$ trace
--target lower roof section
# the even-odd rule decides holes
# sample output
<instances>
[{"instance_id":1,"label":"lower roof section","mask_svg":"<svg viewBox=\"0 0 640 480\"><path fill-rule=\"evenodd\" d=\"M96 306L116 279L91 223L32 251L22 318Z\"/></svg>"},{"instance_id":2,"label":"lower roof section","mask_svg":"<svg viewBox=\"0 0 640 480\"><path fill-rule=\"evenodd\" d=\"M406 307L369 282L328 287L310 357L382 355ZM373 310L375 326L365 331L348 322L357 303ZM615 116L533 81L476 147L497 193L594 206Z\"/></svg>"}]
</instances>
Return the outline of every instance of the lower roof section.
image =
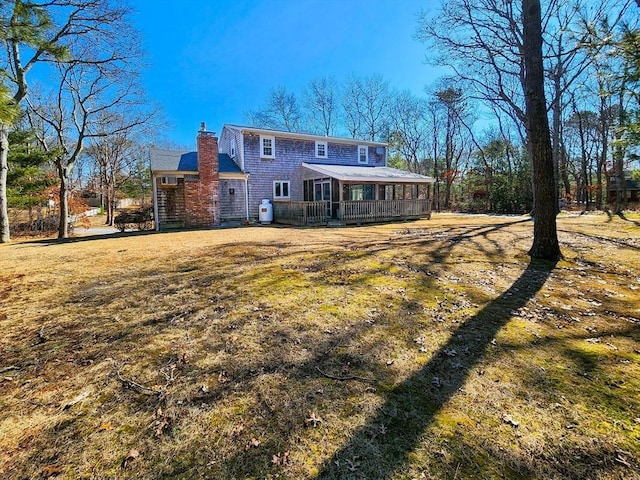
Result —
<instances>
[{"instance_id":1,"label":"lower roof section","mask_svg":"<svg viewBox=\"0 0 640 480\"><path fill-rule=\"evenodd\" d=\"M436 183L432 177L389 167L375 167L355 166L333 165L302 163L303 167L310 171L325 177L330 177L341 181L350 182L363 182L389 184L427 184Z\"/></svg>"}]
</instances>

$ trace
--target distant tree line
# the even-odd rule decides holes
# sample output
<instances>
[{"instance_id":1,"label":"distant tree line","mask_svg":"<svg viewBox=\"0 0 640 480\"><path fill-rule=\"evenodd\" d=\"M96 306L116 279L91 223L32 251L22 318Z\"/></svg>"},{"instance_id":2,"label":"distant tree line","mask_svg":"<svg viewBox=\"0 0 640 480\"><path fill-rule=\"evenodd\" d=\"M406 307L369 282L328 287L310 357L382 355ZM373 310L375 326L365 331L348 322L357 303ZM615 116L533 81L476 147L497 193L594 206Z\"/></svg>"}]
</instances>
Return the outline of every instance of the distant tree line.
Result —
<instances>
[{"instance_id":1,"label":"distant tree line","mask_svg":"<svg viewBox=\"0 0 640 480\"><path fill-rule=\"evenodd\" d=\"M533 210L532 165L528 146L522 2L489 0L449 0L433 11L420 12L414 38L427 44L431 63L448 67L452 74L426 87L424 96L393 89L383 75L353 76L341 82L330 76L313 79L297 93L283 85L273 88L262 105L246 113L246 122L259 127L389 142L390 150L389 164L435 177L434 210L461 209L474 212L521 213ZM552 0L542 3L541 13L543 66L556 196L586 209L607 208L607 191L617 189L613 208L617 213L626 207L625 173L638 167L640 32L638 27L639 9L633 1Z\"/></svg>"}]
</instances>

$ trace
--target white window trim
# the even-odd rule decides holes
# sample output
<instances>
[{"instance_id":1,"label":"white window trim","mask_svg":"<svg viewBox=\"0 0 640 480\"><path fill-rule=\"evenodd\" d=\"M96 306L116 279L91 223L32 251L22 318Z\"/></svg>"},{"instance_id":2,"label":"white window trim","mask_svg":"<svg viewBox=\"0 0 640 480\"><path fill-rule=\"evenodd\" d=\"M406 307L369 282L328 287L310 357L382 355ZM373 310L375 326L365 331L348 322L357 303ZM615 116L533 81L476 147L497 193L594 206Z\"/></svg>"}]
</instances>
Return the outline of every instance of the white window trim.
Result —
<instances>
[{"instance_id":1,"label":"white window trim","mask_svg":"<svg viewBox=\"0 0 640 480\"><path fill-rule=\"evenodd\" d=\"M160 180L161 185L168 185L173 186L177 185L177 177L175 176L168 175L164 176L161 176L161 182Z\"/></svg>"},{"instance_id":2,"label":"white window trim","mask_svg":"<svg viewBox=\"0 0 640 480\"><path fill-rule=\"evenodd\" d=\"M291 198L291 184L290 180L277 180L273 181L273 199L276 200L286 200ZM288 195L286 196L281 195L279 196L276 195L276 184L280 184L281 186L281 192L282 190L282 186L283 184L287 184L287 189Z\"/></svg>"},{"instance_id":3,"label":"white window trim","mask_svg":"<svg viewBox=\"0 0 640 480\"><path fill-rule=\"evenodd\" d=\"M327 159L328 157L328 142L324 141L315 141L315 157L318 158ZM320 155L319 153L319 149L317 148L321 145L325 146L324 147L324 155Z\"/></svg>"},{"instance_id":4,"label":"white window trim","mask_svg":"<svg viewBox=\"0 0 640 480\"><path fill-rule=\"evenodd\" d=\"M358 164L367 164L369 163L368 152L368 147L364 145L358 145L357 150L357 154ZM360 156L360 149L361 149L364 148L366 153L365 157L365 161L361 161Z\"/></svg>"},{"instance_id":5,"label":"white window trim","mask_svg":"<svg viewBox=\"0 0 640 480\"><path fill-rule=\"evenodd\" d=\"M266 136L260 135L260 158L264 158L273 159L275 158L275 137L273 136ZM273 154L269 155L264 154L264 141L267 140L271 140L271 147L272 153Z\"/></svg>"},{"instance_id":6,"label":"white window trim","mask_svg":"<svg viewBox=\"0 0 640 480\"><path fill-rule=\"evenodd\" d=\"M231 158L235 158L237 151L237 147L236 143L237 143L235 138L234 136L231 140L230 151L230 156Z\"/></svg>"}]
</instances>

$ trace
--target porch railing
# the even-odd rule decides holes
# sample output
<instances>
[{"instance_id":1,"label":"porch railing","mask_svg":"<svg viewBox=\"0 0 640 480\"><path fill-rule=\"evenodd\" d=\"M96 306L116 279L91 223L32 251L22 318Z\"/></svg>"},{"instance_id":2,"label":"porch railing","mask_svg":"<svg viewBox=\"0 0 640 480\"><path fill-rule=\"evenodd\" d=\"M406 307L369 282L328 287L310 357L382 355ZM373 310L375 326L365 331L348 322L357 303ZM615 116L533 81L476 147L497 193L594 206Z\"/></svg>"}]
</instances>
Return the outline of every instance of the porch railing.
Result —
<instances>
[{"instance_id":1,"label":"porch railing","mask_svg":"<svg viewBox=\"0 0 640 480\"><path fill-rule=\"evenodd\" d=\"M430 201L426 199L412 199L410 200L382 200L360 201L347 201L339 202L339 208L337 214L338 219L345 223L360 223L420 218L430 218ZM331 221L327 209L327 202L323 201L311 202L289 202L273 201L274 222L283 224L300 225L322 224Z\"/></svg>"},{"instance_id":2,"label":"porch railing","mask_svg":"<svg viewBox=\"0 0 640 480\"><path fill-rule=\"evenodd\" d=\"M404 199L400 200L380 200L358 201L346 201L340 202L338 217L346 223L363 222L370 222L392 220L415 218L422 218L430 216L430 204L428 199L413 199L407 200Z\"/></svg>"},{"instance_id":3,"label":"porch railing","mask_svg":"<svg viewBox=\"0 0 640 480\"><path fill-rule=\"evenodd\" d=\"M289 202L273 201L273 207L274 221L281 224L300 225L318 224L327 223L329 220L326 201L300 202Z\"/></svg>"}]
</instances>

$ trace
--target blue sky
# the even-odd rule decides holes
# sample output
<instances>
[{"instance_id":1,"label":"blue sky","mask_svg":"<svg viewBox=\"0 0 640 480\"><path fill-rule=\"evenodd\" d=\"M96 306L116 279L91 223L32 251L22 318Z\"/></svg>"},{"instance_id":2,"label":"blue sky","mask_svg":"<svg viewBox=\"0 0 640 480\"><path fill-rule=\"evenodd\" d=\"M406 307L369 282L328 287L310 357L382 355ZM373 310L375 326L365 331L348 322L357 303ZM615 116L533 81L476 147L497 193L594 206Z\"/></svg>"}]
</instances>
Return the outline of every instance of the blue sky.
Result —
<instances>
[{"instance_id":1,"label":"blue sky","mask_svg":"<svg viewBox=\"0 0 640 480\"><path fill-rule=\"evenodd\" d=\"M136 13L133 20L141 32L149 63L143 77L148 96L162 107L169 124L161 139L179 146L192 147L201 121L206 121L208 129L219 132L224 123L245 124L245 111L261 107L271 88L281 85L297 92L313 78L332 74L340 84L351 74L364 76L379 72L394 89L408 89L419 95L442 74L424 63L426 47L412 38L416 27L416 14L422 9L435 8L436 0L192 0L140 0L133 2Z\"/></svg>"}]
</instances>

